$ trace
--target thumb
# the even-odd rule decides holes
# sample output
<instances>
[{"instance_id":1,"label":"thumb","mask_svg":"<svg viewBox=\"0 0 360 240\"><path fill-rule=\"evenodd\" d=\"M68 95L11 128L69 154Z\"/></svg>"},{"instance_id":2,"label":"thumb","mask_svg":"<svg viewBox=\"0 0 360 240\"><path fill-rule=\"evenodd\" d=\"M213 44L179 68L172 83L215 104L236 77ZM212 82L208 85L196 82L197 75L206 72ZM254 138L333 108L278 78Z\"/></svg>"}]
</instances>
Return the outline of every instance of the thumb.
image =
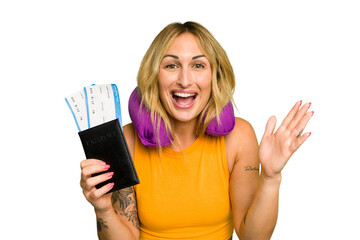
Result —
<instances>
[{"instance_id":1,"label":"thumb","mask_svg":"<svg viewBox=\"0 0 360 240\"><path fill-rule=\"evenodd\" d=\"M276 125L276 123L277 121L275 116L271 116L268 120L266 126L264 134L264 137L272 135L275 129Z\"/></svg>"}]
</instances>

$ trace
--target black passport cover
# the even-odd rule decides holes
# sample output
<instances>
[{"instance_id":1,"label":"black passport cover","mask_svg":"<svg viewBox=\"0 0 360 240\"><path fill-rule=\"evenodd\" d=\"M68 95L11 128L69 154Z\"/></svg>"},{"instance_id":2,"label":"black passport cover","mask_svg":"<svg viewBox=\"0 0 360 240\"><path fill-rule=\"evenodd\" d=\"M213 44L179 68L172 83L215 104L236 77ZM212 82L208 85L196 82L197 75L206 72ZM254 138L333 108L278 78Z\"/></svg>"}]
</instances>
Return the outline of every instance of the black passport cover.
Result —
<instances>
[{"instance_id":1,"label":"black passport cover","mask_svg":"<svg viewBox=\"0 0 360 240\"><path fill-rule=\"evenodd\" d=\"M131 186L139 184L139 180L123 133L119 123L118 119L113 120L80 132L79 134L85 153L87 159L93 158L101 160L107 163L110 167L108 170L99 174L107 172L114 172L113 177L106 181L97 185L96 188L99 188L111 182L114 182L114 187L108 192L111 192Z\"/></svg>"}]
</instances>

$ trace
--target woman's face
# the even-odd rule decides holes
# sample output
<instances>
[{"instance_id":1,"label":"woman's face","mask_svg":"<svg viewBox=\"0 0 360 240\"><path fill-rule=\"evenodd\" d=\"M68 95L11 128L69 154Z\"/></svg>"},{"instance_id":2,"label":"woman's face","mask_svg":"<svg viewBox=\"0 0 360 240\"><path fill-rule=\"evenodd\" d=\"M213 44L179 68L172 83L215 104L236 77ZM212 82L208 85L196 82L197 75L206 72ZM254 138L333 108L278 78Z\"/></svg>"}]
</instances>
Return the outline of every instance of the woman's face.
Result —
<instances>
[{"instance_id":1,"label":"woman's face","mask_svg":"<svg viewBox=\"0 0 360 240\"><path fill-rule=\"evenodd\" d=\"M194 36L190 33L184 33L180 35L173 41L161 62L158 76L159 82L159 86L160 98L167 112L172 118L182 122L187 122L196 118L205 107L211 95L211 69L209 61L201 50Z\"/></svg>"}]
</instances>

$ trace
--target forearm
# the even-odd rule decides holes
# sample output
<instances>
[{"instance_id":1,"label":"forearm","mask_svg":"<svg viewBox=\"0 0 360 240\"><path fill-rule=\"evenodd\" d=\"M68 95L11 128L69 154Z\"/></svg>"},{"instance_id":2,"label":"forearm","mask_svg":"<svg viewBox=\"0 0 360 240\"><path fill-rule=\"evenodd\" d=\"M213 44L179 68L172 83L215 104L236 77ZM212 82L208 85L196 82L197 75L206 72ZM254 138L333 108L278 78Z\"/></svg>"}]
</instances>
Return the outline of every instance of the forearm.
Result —
<instances>
[{"instance_id":1,"label":"forearm","mask_svg":"<svg viewBox=\"0 0 360 240\"><path fill-rule=\"evenodd\" d=\"M239 238L242 240L254 239L259 240L266 239L270 239L276 224L278 213L279 191L281 179L281 174L275 179L269 179L260 174L259 184L257 190L255 194L252 202L240 225Z\"/></svg>"},{"instance_id":2,"label":"forearm","mask_svg":"<svg viewBox=\"0 0 360 240\"><path fill-rule=\"evenodd\" d=\"M121 222L120 220L113 209L110 210L105 212L96 212L95 210L96 215L97 227L98 236L100 240L119 240L117 239L126 240L132 240L139 239L135 237L134 233L132 233L128 226Z\"/></svg>"}]
</instances>

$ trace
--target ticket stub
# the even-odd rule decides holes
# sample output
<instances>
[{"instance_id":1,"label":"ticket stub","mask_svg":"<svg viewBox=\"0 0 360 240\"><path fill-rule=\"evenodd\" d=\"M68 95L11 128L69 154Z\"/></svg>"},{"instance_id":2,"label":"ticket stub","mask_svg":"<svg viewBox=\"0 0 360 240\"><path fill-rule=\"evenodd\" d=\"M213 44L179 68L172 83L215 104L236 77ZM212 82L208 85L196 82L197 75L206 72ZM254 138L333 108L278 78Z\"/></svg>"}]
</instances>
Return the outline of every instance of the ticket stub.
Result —
<instances>
[{"instance_id":1,"label":"ticket stub","mask_svg":"<svg viewBox=\"0 0 360 240\"><path fill-rule=\"evenodd\" d=\"M71 95L65 99L68 104L73 115L77 126L80 131L108 122L115 119L119 119L120 124L122 127L120 100L118 90L115 84L105 84L103 85L93 85L84 87L84 89L78 92Z\"/></svg>"},{"instance_id":2,"label":"ticket stub","mask_svg":"<svg viewBox=\"0 0 360 240\"><path fill-rule=\"evenodd\" d=\"M94 85L85 87L84 89L87 107L88 125L89 128L99 125L103 123L108 122L117 118L121 121L121 111L118 90L115 84L108 84L106 85Z\"/></svg>"},{"instance_id":3,"label":"ticket stub","mask_svg":"<svg viewBox=\"0 0 360 240\"><path fill-rule=\"evenodd\" d=\"M74 93L65 98L65 100L71 111L78 129L80 131L87 129L88 129L88 124L87 111L85 99L85 94L83 90Z\"/></svg>"}]
</instances>

